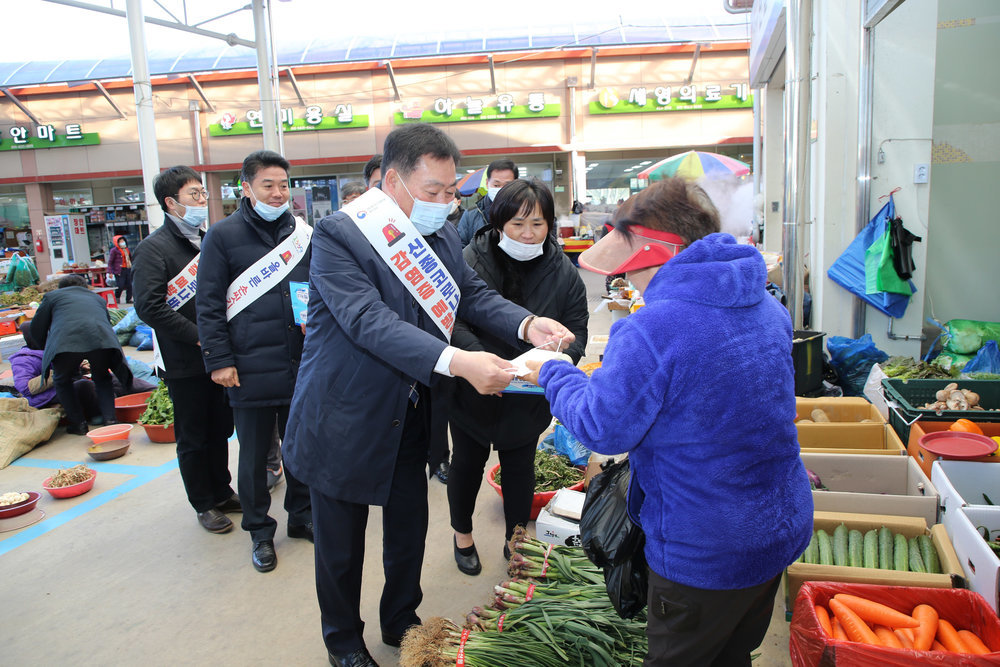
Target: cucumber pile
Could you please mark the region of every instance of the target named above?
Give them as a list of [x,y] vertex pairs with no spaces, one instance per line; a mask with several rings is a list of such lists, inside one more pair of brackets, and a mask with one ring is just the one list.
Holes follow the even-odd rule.
[[877,530],[871,530],[864,534],[858,530],[849,530],[843,522],[833,532],[832,536],[824,529],[815,531],[808,547],[796,562],[814,564],[872,568],[923,573],[942,573],[937,552],[930,538],[924,535],[911,538],[895,533],[884,526]]

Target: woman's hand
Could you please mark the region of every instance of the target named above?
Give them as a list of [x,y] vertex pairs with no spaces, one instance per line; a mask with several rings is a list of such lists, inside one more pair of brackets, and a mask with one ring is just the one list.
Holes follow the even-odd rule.
[[534,346],[545,349],[552,349],[557,352],[569,346],[569,344],[575,341],[575,335],[564,326],[551,318],[541,317],[535,317],[529,324],[526,336],[529,342]]
[[540,370],[544,362],[528,360],[524,363],[531,371],[527,374],[519,378],[536,385],[539,385],[539,376]]

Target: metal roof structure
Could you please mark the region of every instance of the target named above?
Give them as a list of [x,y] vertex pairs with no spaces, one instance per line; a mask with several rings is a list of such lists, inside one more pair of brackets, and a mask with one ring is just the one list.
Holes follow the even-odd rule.
[[[280,67],[469,54],[650,44],[733,41],[749,40],[748,15],[723,14],[678,16],[656,15],[651,10],[632,16],[598,17],[554,24],[493,28],[486,26],[443,28],[434,34],[409,32],[386,36],[365,35],[345,30],[334,36],[325,24],[312,26],[320,34],[308,36],[309,26],[296,26],[294,38],[282,39],[281,25],[275,32],[277,62]],[[131,77],[131,62],[126,48],[119,56],[98,59],[32,60],[0,62],[0,88],[55,83],[68,83]],[[220,41],[205,40],[196,47],[175,51],[154,48],[149,54],[150,75],[182,76],[193,73],[257,68],[256,52],[251,48],[228,45]]]

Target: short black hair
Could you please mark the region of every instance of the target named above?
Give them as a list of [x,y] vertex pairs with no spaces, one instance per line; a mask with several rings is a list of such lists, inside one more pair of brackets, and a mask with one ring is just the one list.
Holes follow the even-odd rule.
[[359,181],[353,181],[345,184],[340,190],[341,198],[343,199],[353,194],[359,195],[365,193],[367,189],[365,185]]
[[376,154],[368,160],[364,167],[363,174],[364,182],[367,187],[371,187],[371,178],[375,170],[381,168],[383,154]]
[[457,167],[460,161],[461,154],[456,144],[447,134],[432,125],[424,123],[405,124],[393,130],[386,138],[383,149],[382,170],[383,176],[390,169],[394,169],[403,176],[407,176],[413,172],[421,158],[426,155],[439,160],[452,159]]
[[286,159],[276,152],[265,150],[261,150],[250,154],[243,161],[241,172],[241,181],[251,183],[254,178],[259,171],[264,168],[275,166],[282,168],[287,173],[290,168],[290,164]]
[[80,275],[72,274],[61,277],[58,282],[58,288],[70,287],[75,286],[86,287],[88,282]]
[[165,201],[166,197],[176,198],[181,188],[189,182],[194,180],[201,184],[201,178],[198,173],[188,166],[181,165],[168,168],[154,178],[153,187],[155,198],[164,212],[167,208]]
[[536,204],[540,206],[542,215],[548,224],[549,233],[553,228],[555,219],[553,194],[541,180],[535,178],[530,180],[516,180],[502,187],[492,205],[490,209],[489,217],[490,223],[496,230],[502,230],[503,226],[521,212],[531,213]]
[[489,179],[494,171],[505,170],[512,171],[515,179],[519,179],[519,169],[512,160],[505,158],[496,160],[490,163],[487,168],[487,179]]

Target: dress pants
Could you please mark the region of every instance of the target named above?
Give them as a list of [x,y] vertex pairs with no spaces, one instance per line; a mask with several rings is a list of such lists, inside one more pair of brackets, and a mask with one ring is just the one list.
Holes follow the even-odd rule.
[[[266,464],[268,452],[272,445],[274,428],[277,422],[279,434],[283,439],[289,411],[288,405],[246,408],[233,407],[232,412],[239,444],[238,487],[243,511],[241,527],[250,533],[253,543],[274,539],[277,522],[267,514],[271,503],[267,485]],[[289,525],[305,525],[311,521],[309,488],[286,470],[285,474],[286,482],[284,507],[288,514]]]
[[643,663],[644,667],[675,666],[751,667],[751,651],[760,645],[766,634],[771,618],[775,596],[780,583],[780,575],[762,584],[744,589],[730,590],[709,590],[696,588],[670,581],[649,569],[647,623],[648,653]]
[[178,464],[189,502],[197,513],[204,512],[233,496],[228,459],[228,440],[233,430],[233,419],[224,388],[213,382],[206,373],[195,376],[165,380],[174,408]]
[[99,408],[105,423],[115,422],[115,398],[110,369],[120,367],[121,351],[113,348],[103,348],[81,353],[67,352],[56,354],[52,361],[51,366],[57,398],[64,409],[69,423],[75,426],[85,423],[84,411],[74,388],[74,383],[80,373],[80,366],[84,359],[88,360],[97,394]]
[[[458,533],[471,533],[473,529],[473,516],[486,462],[490,453],[490,443],[479,440],[452,424],[451,429],[453,450],[447,490],[452,528]],[[502,471],[501,482],[506,533],[505,540],[510,539],[516,526],[528,524],[530,517],[535,485],[535,473],[534,462],[538,435],[524,442],[501,446],[498,453]]]
[[[379,608],[381,631],[400,637],[409,626],[421,623],[415,611],[422,599],[420,581],[428,523],[427,480],[425,469],[429,444],[429,402],[421,398],[416,406],[409,403],[394,469],[388,502],[383,509],[383,568],[385,581]],[[363,633],[364,623],[359,615],[365,547],[365,533],[370,506],[335,499],[313,489],[311,493],[315,538],[316,584],[324,639],[327,649],[334,654],[347,654],[364,646]],[[427,390],[422,388],[421,396],[426,398]]]

